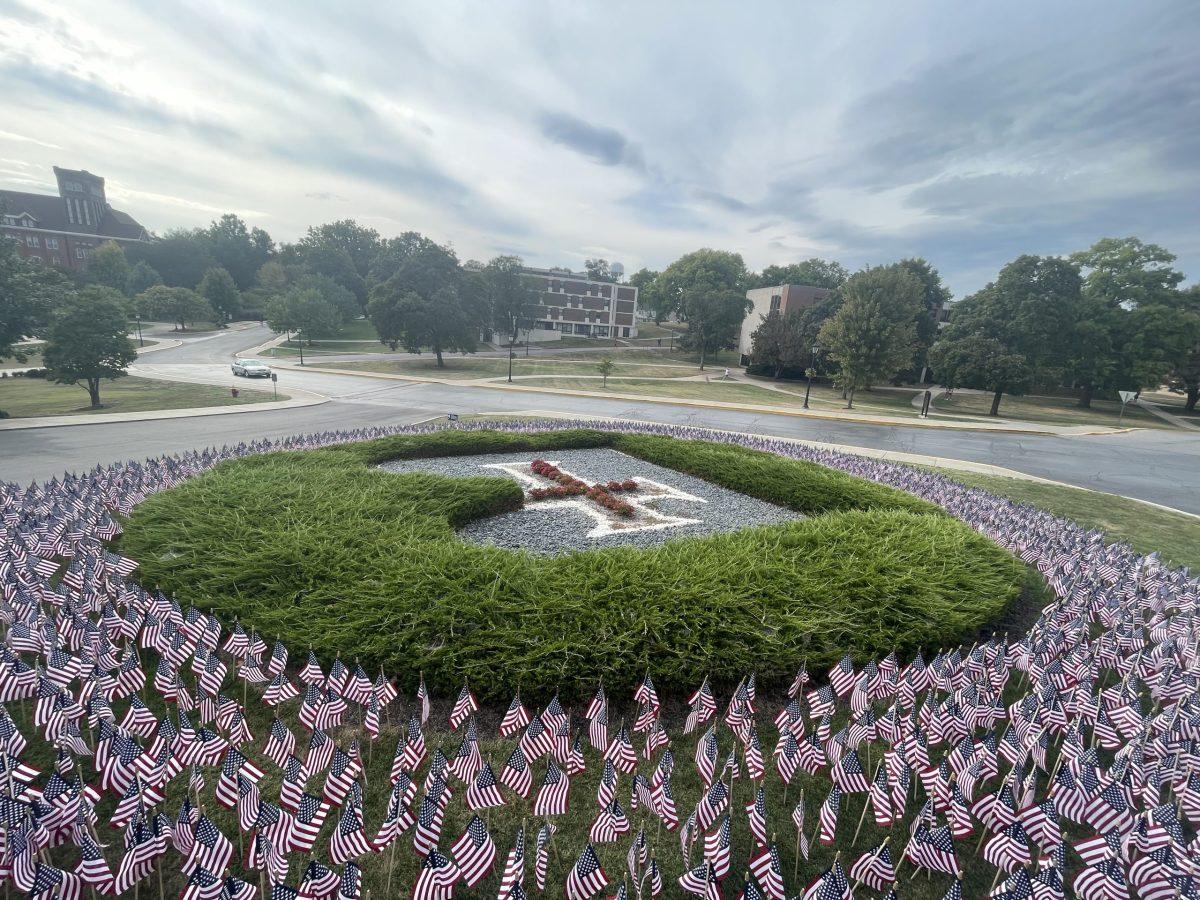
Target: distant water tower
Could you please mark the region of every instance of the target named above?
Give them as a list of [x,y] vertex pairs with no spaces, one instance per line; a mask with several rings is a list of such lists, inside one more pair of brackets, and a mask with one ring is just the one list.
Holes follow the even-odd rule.
[[619,262],[613,262],[610,267],[610,271],[615,280],[619,281],[623,279],[625,271],[623,263]]

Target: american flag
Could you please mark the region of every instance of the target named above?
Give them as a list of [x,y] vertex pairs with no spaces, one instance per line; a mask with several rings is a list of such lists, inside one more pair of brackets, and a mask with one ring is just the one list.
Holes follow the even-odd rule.
[[444,797],[446,790],[445,782],[439,776],[423,798],[419,808],[413,840],[413,846],[420,855],[427,855],[437,847],[440,837],[445,807]]
[[413,891],[413,900],[449,900],[452,896],[454,886],[461,876],[458,867],[447,857],[433,849],[426,855]]
[[608,878],[603,869],[592,845],[588,843],[567,876],[566,886],[566,895],[569,900],[585,900],[601,890],[608,882]]
[[451,849],[451,854],[460,871],[461,877],[467,888],[473,888],[489,874],[493,868],[497,852],[483,820],[476,815],[472,817],[465,831]]
[[521,701],[519,696],[515,694],[500,725],[500,733],[502,737],[508,737],[530,724],[530,715]]
[[727,813],[715,830],[704,836],[704,856],[712,864],[718,880],[723,879],[728,873],[731,863],[731,826],[730,817]]
[[765,787],[760,784],[750,803],[745,806],[750,832],[755,837],[756,846],[763,846],[767,845]]
[[193,867],[199,865],[205,867],[211,872],[224,872],[233,856],[233,848],[230,842],[213,823],[202,812],[194,830],[194,842],[190,853],[182,868],[185,873],[190,873]]
[[863,883],[875,890],[882,891],[886,890],[896,881],[896,874],[890,851],[886,841],[863,854],[851,865],[850,876],[854,881]]
[[817,880],[812,883],[802,896],[802,900],[847,900],[850,896],[850,887],[844,871],[840,863],[835,860],[833,866],[825,871]]
[[552,823],[547,820],[539,830],[536,837],[535,858],[535,877],[539,892],[545,890],[550,844],[556,829]]
[[1116,900],[1129,897],[1123,866],[1119,861],[1110,857],[1088,866],[1079,872],[1075,879],[1073,886],[1075,894],[1081,900]]
[[293,833],[291,849],[298,852],[306,853],[311,851],[327,817],[330,807],[324,800],[311,794],[305,793],[300,798],[294,818]]
[[347,803],[343,810],[337,827],[330,841],[330,856],[334,864],[341,864],[371,852],[372,848],[366,837],[361,812],[353,803]]
[[558,766],[552,758],[548,763],[546,774],[533,804],[532,813],[537,816],[552,816],[563,815],[567,812],[569,801],[569,778]]
[[505,801],[499,789],[495,775],[490,763],[485,761],[482,767],[468,788],[466,795],[467,805],[474,811],[503,806]]
[[523,798],[528,798],[532,784],[532,773],[526,757],[519,743],[511,752],[500,775],[500,782]]
[[523,888],[525,873],[525,831],[523,826],[518,828],[513,847],[508,853],[502,874],[499,893],[499,897],[507,897],[516,885]]
[[464,684],[452,709],[449,721],[452,730],[456,730],[475,712],[479,709],[478,703],[465,683]]
[[720,900],[720,886],[712,866],[708,860],[704,860],[701,864],[687,872],[678,879],[679,886],[686,892],[697,895],[708,900]]
[[840,808],[841,790],[835,783],[831,788],[829,795],[819,809],[819,840],[822,845],[829,846],[835,842],[837,823]]
[[772,900],[785,900],[785,891],[777,846],[773,843],[763,848],[749,863],[749,870],[754,876]]

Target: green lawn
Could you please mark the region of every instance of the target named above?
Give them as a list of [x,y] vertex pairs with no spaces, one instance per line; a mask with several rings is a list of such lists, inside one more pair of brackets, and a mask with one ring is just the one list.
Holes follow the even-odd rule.
[[944,469],[938,469],[941,473],[959,482],[984,489],[1019,502],[1029,503],[1057,515],[1071,519],[1089,528],[1102,529],[1112,540],[1127,542],[1139,552],[1148,553],[1157,550],[1174,565],[1186,565],[1194,570],[1200,568],[1200,518],[1163,510],[1130,499],[1074,487],[1045,484],[1018,479]]
[[[337,368],[439,378],[482,378],[507,376],[508,360],[503,358],[448,356],[444,357],[446,365],[439,369],[434,358],[428,357],[349,362],[337,364]],[[597,364],[602,356],[592,355],[584,359],[563,359],[557,356],[529,357],[521,356],[513,360],[513,376],[586,375],[598,375]],[[621,353],[613,353],[612,357],[620,375],[634,377],[678,378],[699,374],[699,369],[685,364],[675,365],[657,365],[634,362],[623,362]]]
[[35,349],[27,352],[24,360],[19,360],[14,356],[0,356],[0,369],[31,367],[37,368],[42,366],[42,355],[40,349]]
[[[248,390],[239,385],[240,395],[236,400],[225,387],[164,381],[130,376],[101,383],[101,409],[90,409],[87,391],[79,386],[57,384],[41,379],[11,377],[0,380],[0,408],[14,418],[99,413],[111,413],[218,406],[265,402],[274,399],[270,391]],[[278,399],[288,399],[282,393]]]
[[[1074,398],[1039,396],[1020,397],[1007,395],[1002,399],[999,411],[1000,418],[1058,425],[1096,425],[1115,426],[1119,425],[1120,403],[1116,401],[1094,400],[1090,409],[1080,408]],[[934,401],[934,410],[939,414],[981,416],[987,416],[991,402],[991,395],[960,393],[949,398],[943,397]],[[1129,426],[1173,428],[1173,426],[1131,405],[1126,410],[1122,424]]]
[[659,325],[652,322],[638,323],[638,339],[647,339],[668,338],[672,335],[678,335],[686,331],[686,326],[679,325],[675,326],[665,325]]
[[[376,341],[313,341],[311,345],[306,343],[303,348],[304,358],[341,354],[354,354],[363,353],[380,354],[392,352],[389,347]],[[265,357],[286,358],[297,358],[301,355],[298,342],[293,340],[263,351],[261,355]]]
[[1157,391],[1153,392],[1143,391],[1140,395],[1142,399],[1153,403],[1161,407],[1163,411],[1181,417],[1200,419],[1200,403],[1196,408],[1189,412],[1185,410],[1186,395],[1172,393],[1168,391]]

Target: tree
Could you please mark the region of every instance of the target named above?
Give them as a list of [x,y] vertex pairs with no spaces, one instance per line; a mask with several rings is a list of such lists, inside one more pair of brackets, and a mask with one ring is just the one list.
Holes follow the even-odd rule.
[[302,290],[309,289],[314,290],[337,311],[340,321],[344,322],[352,320],[358,317],[362,311],[357,299],[353,293],[334,280],[326,276],[317,274],[303,274],[296,279],[294,286]]
[[24,338],[43,337],[52,320],[53,311],[63,305],[74,293],[68,278],[55,270],[29,263],[18,254],[17,243],[0,236],[0,356],[13,357],[18,361],[24,361],[26,357],[19,344]]
[[491,328],[498,333],[509,335],[510,344],[516,341],[523,323],[526,319],[527,308],[535,302],[533,290],[522,273],[523,263],[519,256],[497,256],[487,263],[483,270],[483,287]]
[[233,214],[226,214],[210,224],[201,237],[207,244],[209,253],[219,266],[225,269],[232,277],[238,290],[248,289],[253,286],[256,273],[272,256],[274,249],[270,236],[259,228],[249,230],[241,218]]
[[92,408],[100,408],[100,381],[104,378],[113,379],[125,375],[127,366],[137,358],[136,349],[127,335],[128,327],[126,298],[115,289],[99,286],[88,286],[72,298],[58,314],[48,334],[42,354],[49,378],[57,383],[76,384],[83,382],[89,395]]
[[1084,272],[1084,290],[1090,298],[1104,300],[1111,304],[1133,308],[1150,303],[1171,304],[1176,290],[1185,276],[1170,266],[1177,258],[1158,244],[1146,244],[1136,237],[1102,239],[1088,249],[1071,255],[1070,262]]
[[688,325],[688,331],[680,340],[684,348],[698,351],[700,355],[700,369],[704,368],[708,354],[736,346],[741,324],[752,305],[745,295],[748,273],[740,254],[703,248],[683,256],[665,269],[655,281],[655,292],[661,291],[662,303],[671,309],[677,309]]
[[127,261],[136,266],[137,262],[145,262],[160,274],[163,284],[168,286],[194,289],[199,283],[207,269],[219,264],[218,260],[213,256],[209,239],[205,231],[198,229],[187,230],[180,229],[167,232],[164,236],[150,242],[130,244],[126,254]]
[[86,272],[88,281],[124,293],[129,279],[130,269],[123,250],[115,241],[106,241],[98,246],[89,256]]
[[603,379],[602,388],[607,389],[607,378],[616,370],[616,365],[610,356],[603,356],[597,364],[597,370]]
[[[383,247],[377,231],[360,225],[351,218],[308,228],[307,235],[297,243],[303,257],[307,258],[310,252],[318,248],[344,251],[358,276],[365,281],[375,257]],[[332,276],[331,272],[320,272]]]
[[1172,384],[1184,390],[1186,395],[1185,409],[1189,412],[1194,411],[1200,398],[1200,286],[1194,286],[1187,290],[1178,292],[1172,310],[1173,314],[1170,329],[1174,337],[1174,344],[1167,348],[1165,354],[1170,361],[1170,379]]
[[914,370],[919,379],[923,380],[927,363],[927,352],[937,338],[939,327],[939,311],[951,301],[951,293],[943,284],[938,271],[922,258],[902,259],[897,265],[910,273],[920,282],[922,291],[921,303],[922,309],[916,320],[916,348]]
[[616,282],[616,278],[611,271],[610,263],[606,259],[600,258],[585,260],[585,269],[589,279],[595,281]]
[[317,289],[296,286],[269,301],[266,308],[267,326],[277,333],[296,332],[301,348],[301,363],[303,363],[302,349],[305,342],[311,346],[314,339],[334,333],[341,325],[341,317],[337,309],[320,295]]
[[262,265],[256,275],[256,286],[270,295],[280,294],[285,290],[287,283],[287,274],[282,264],[275,259]]
[[155,269],[143,260],[138,262],[130,268],[124,291],[128,297],[132,298],[137,296],[149,288],[163,283],[163,279]]
[[422,238],[390,278],[372,288],[368,316],[376,328],[381,341],[394,349],[400,344],[410,352],[419,353],[428,346],[435,355],[439,369],[444,367],[443,353],[448,351],[471,352],[476,350],[479,327],[487,317],[487,310],[480,307],[478,293],[464,282],[463,273],[452,250]]
[[176,330],[185,331],[188,323],[211,320],[215,314],[207,300],[195,292],[186,288],[157,285],[151,287],[135,298],[135,306],[141,316],[152,320],[169,321],[177,325]]
[[849,277],[849,272],[839,262],[812,258],[802,262],[786,265],[772,265],[765,268],[755,280],[755,286],[761,287],[788,284],[800,284],[835,289],[840,287]]
[[638,305],[641,311],[649,310],[653,313],[656,324],[660,324],[668,313],[660,313],[653,285],[659,273],[643,267],[628,277],[628,284],[638,289]]
[[802,370],[814,360],[812,351],[819,328],[807,314],[810,310],[789,311],[786,315],[776,310],[761,318],[761,323],[751,336],[750,368],[769,373],[778,380],[786,370]]
[[367,283],[363,276],[359,273],[351,256],[345,248],[329,245],[314,245],[304,249],[299,270],[300,274],[324,277],[340,285],[354,296],[358,304],[360,314],[364,310],[368,295]]
[[206,271],[199,285],[198,292],[208,303],[214,312],[217,324],[223,327],[237,315],[240,307],[240,295],[232,275],[222,267],[212,267]]
[[904,267],[894,265],[860,271],[850,278],[841,289],[843,300],[841,307],[822,327],[819,333],[819,342],[839,368],[838,382],[848,394],[848,408],[852,408],[855,391],[890,377],[911,365],[916,342],[916,319],[922,307],[922,287],[917,278]]
[[969,334],[960,338],[940,340],[934,344],[929,353],[930,362],[948,390],[967,387],[991,391],[993,395],[989,415],[998,416],[1002,396],[1006,393],[1022,394],[1029,386],[1030,372],[1023,355],[1010,352],[1000,341],[976,334]]

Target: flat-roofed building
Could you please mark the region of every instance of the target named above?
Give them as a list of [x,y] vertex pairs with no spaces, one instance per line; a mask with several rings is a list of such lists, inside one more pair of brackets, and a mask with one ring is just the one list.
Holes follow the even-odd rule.
[[[525,327],[521,328],[521,337],[527,333],[530,341],[555,341],[569,335],[603,339],[637,337],[638,289],[634,286],[594,280],[566,269],[540,269],[527,267],[521,271],[530,291],[531,302],[524,310]],[[492,336],[493,342],[505,343],[508,336],[497,334]]]
[[832,289],[808,285],[785,284],[748,290],[746,296],[754,305],[743,320],[738,347],[742,365],[748,364],[751,348],[751,337],[766,316],[775,311],[784,314],[818,305],[833,293]]

